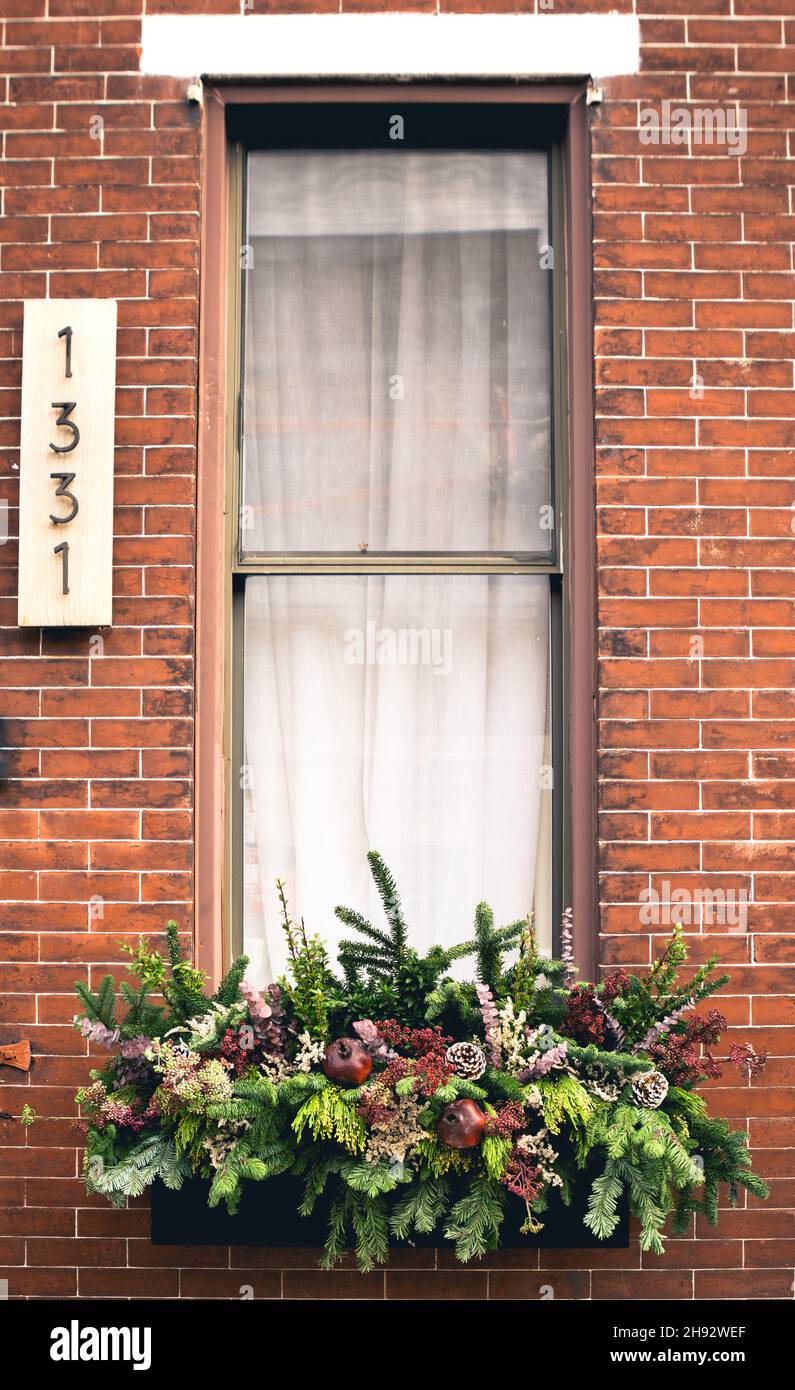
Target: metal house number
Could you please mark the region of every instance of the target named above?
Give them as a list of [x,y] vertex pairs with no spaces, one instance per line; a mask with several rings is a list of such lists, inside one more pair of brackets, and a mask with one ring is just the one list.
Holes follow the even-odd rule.
[[[80,431],[75,421],[69,418],[77,405],[77,401],[52,402],[52,408],[60,412],[55,423],[71,432],[71,438],[68,443],[59,445],[50,442],[49,448],[56,454],[71,453],[77,446],[80,439]],[[63,526],[74,520],[79,510],[78,498],[68,488],[77,475],[73,472],[50,472],[50,478],[58,483],[55,493],[56,498],[64,497],[70,502],[70,509],[66,514],[58,515],[50,513],[50,519],[55,525]],[[69,592],[69,541],[63,541],[54,547],[54,555],[61,555],[61,592],[66,596]],[[65,355],[64,374],[68,379],[72,374],[71,367],[73,331],[71,325],[59,330],[58,338],[65,338]]]

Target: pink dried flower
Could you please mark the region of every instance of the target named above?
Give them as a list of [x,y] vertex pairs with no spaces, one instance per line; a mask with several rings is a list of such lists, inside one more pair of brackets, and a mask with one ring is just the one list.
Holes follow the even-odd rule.
[[[244,979],[240,985],[240,992],[246,1002],[249,1020],[254,1036],[264,1050],[270,1054],[279,1055],[283,1054],[285,1046],[283,1027],[284,1011],[280,1002],[280,991],[278,986],[271,984],[263,994]],[[250,1050],[245,1043],[240,1043],[246,1050]]]
[[566,966],[565,975],[565,982],[570,985],[576,977],[576,967],[574,961],[573,936],[573,911],[571,907],[567,907],[563,912],[561,918],[560,940],[561,944],[560,957]]
[[85,1017],[79,1022],[79,1030],[84,1038],[103,1046],[110,1050],[114,1048],[119,1038],[119,1028],[109,1029],[98,1020],[92,1022],[89,1018]]
[[352,1027],[354,1032],[361,1040],[372,1058],[386,1060],[391,1054],[390,1048],[374,1022],[370,1018],[352,1023]]
[[566,1040],[540,1053],[531,1061],[529,1066],[523,1071],[519,1079],[524,1084],[547,1075],[555,1068],[563,1066],[566,1061],[568,1050],[568,1044]]
[[247,1004],[249,1016],[253,1022],[264,1022],[272,1016],[272,1010],[262,994],[253,986],[247,980],[243,979],[240,984],[240,992]]
[[483,1020],[486,1048],[490,1063],[498,1068],[500,1064],[499,1021],[496,1007],[491,990],[485,984],[476,983],[475,988]]
[[670,1014],[666,1015],[651,1026],[643,1038],[634,1044],[631,1049],[631,1053],[647,1052],[654,1043],[676,1023],[680,1020],[684,1013],[695,1007],[696,1001],[695,996],[692,996]]

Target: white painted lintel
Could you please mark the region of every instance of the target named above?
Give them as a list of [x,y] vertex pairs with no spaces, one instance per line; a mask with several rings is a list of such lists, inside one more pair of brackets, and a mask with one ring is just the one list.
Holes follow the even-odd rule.
[[607,77],[637,73],[639,65],[639,24],[634,14],[444,14],[390,13],[386,14],[209,15],[146,15],[143,19],[141,69],[144,74],[184,77],[341,78],[514,78]]

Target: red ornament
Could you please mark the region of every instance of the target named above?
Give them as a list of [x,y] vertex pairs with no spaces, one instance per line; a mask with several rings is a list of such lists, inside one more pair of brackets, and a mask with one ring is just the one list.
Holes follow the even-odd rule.
[[443,1143],[454,1149],[466,1149],[475,1147],[482,1141],[488,1119],[472,1099],[461,1099],[446,1106],[440,1116],[436,1126],[437,1134]]
[[346,1085],[359,1086],[366,1080],[372,1069],[372,1059],[366,1047],[357,1038],[341,1038],[329,1044],[326,1049],[322,1067],[325,1074],[330,1080]]

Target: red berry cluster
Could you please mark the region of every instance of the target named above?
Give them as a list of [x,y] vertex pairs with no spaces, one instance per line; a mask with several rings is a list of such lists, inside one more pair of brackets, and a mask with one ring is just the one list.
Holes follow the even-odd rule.
[[768,1057],[766,1052],[757,1053],[752,1044],[741,1044],[735,1043],[730,1046],[729,1060],[738,1070],[746,1074],[749,1081],[763,1070],[767,1063]]
[[[712,1007],[705,1016],[696,1015],[689,1019],[681,1032],[671,1033],[662,1041],[654,1043],[649,1047],[649,1054],[671,1083],[676,1086],[692,1086],[703,1078],[718,1079],[722,1073],[719,1065],[708,1049],[719,1041],[720,1036],[727,1025],[727,1019]],[[698,1052],[703,1045],[704,1052]]]
[[519,1102],[513,1101],[507,1103],[498,1109],[494,1115],[490,1115],[487,1120],[486,1133],[501,1137],[509,1137],[514,1133],[526,1128],[526,1119],[523,1107]]
[[235,1076],[241,1075],[246,1068],[252,1064],[252,1051],[241,1048],[238,1033],[230,1028],[225,1033],[221,1041],[220,1048],[221,1056],[230,1064]]
[[598,1007],[595,1001],[595,990],[593,985],[575,985],[567,998],[566,1012],[561,1030],[564,1035],[573,1039],[583,1045],[593,1044],[597,1046],[603,1046],[606,1040],[607,1026],[604,1014]]
[[625,992],[631,983],[630,976],[621,968],[606,976],[602,984],[600,997],[606,1006],[610,1007],[614,1000]]
[[563,1034],[583,1045],[593,1044],[599,1047],[611,1046],[612,1035],[604,1013],[605,1008],[609,1009],[617,997],[622,994],[630,982],[629,978],[623,970],[617,970],[606,977],[599,990],[592,984],[575,985],[568,996],[565,1017],[561,1030]]
[[377,1030],[390,1046],[417,1057],[435,1053],[443,1054],[452,1043],[453,1039],[442,1034],[438,1026],[420,1029],[405,1027],[392,1018],[375,1023]]
[[434,1051],[414,1058],[395,1057],[388,1064],[380,1079],[393,1088],[397,1082],[407,1077],[414,1078],[414,1091],[427,1097],[433,1095],[438,1088],[447,1084],[453,1074],[453,1069],[445,1063],[443,1052]]
[[386,1124],[394,1112],[393,1106],[386,1103],[383,1097],[384,1093],[380,1085],[365,1091],[361,1100],[357,1106],[357,1113],[369,1127]]
[[445,1062],[445,1054],[453,1039],[442,1034],[438,1027],[417,1029],[404,1026],[393,1018],[376,1022],[378,1031],[392,1049],[398,1049],[410,1056],[398,1056],[391,1059],[380,1078],[387,1086],[394,1087],[398,1081],[410,1076],[415,1079],[414,1091],[429,1097],[441,1086],[445,1085],[454,1073],[452,1068]]

